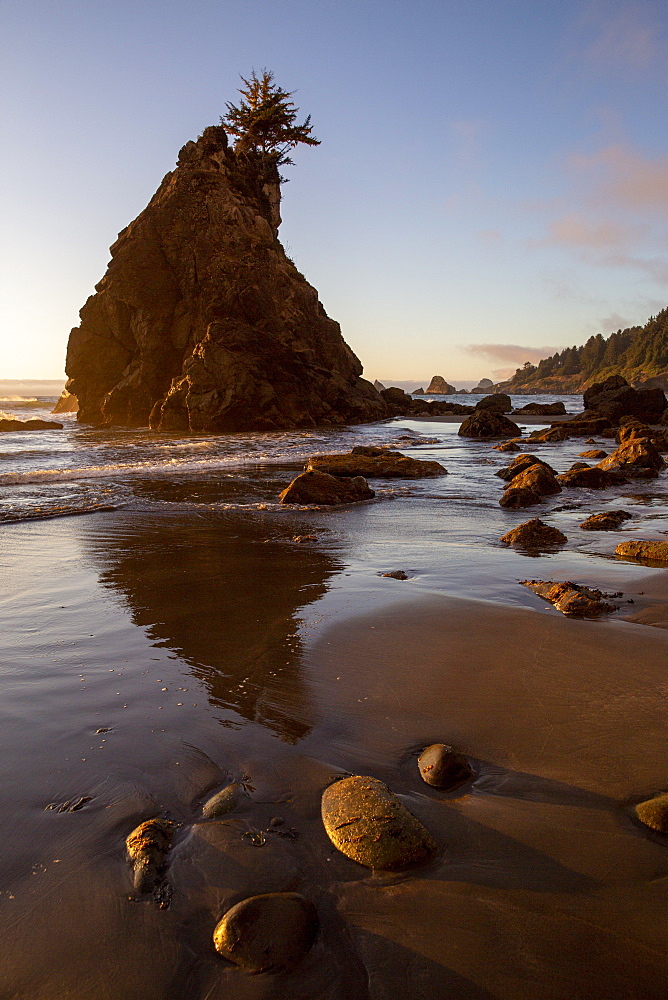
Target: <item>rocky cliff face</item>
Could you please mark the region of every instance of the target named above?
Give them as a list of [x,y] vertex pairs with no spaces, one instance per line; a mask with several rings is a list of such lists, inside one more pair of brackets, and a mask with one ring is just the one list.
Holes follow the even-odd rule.
[[82,309],[80,326],[71,331],[67,356],[68,390],[79,398],[78,420],[86,423],[152,427],[172,431],[216,431],[259,430],[369,421],[387,416],[387,406],[373,386],[361,377],[362,366],[341,336],[339,325],[327,316],[317,294],[286,255],[276,235],[280,221],[280,191],[277,171],[267,176],[257,162],[228,150],[224,129],[213,126],[181,149],[176,169],[167,174],[145,210],[118,236],[106,274]]

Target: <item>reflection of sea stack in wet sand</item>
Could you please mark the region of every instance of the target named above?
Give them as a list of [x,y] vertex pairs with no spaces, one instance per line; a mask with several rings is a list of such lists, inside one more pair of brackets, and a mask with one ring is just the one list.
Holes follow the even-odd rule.
[[343,340],[338,324],[327,316],[314,289],[290,261],[278,239],[280,186],[277,168],[260,168],[258,159],[229,150],[223,127],[213,126],[181,149],[176,169],[167,174],[146,209],[118,236],[106,274],[82,309],[80,326],[70,334],[66,369],[70,379],[66,388],[79,398],[79,421],[96,424],[145,425],[168,430],[261,430],[369,421],[385,417],[388,409],[376,389],[361,377],[362,365]]

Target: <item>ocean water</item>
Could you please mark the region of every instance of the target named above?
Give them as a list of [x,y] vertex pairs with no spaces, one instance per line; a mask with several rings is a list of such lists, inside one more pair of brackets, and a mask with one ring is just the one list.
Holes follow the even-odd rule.
[[[241,496],[218,502],[247,506],[276,499],[262,487],[268,475],[272,482],[278,474],[277,466],[297,467],[313,454],[346,451],[358,444],[387,444],[411,453],[430,449],[430,457],[445,459],[458,469],[471,450],[456,434],[457,425],[438,424],[436,430],[424,430],[421,422],[398,419],[376,424],[341,428],[216,435],[206,434],[178,436],[153,432],[146,429],[94,428],[79,424],[75,414],[51,414],[56,397],[14,396],[0,397],[0,413],[15,419],[37,418],[62,422],[64,429],[35,432],[7,432],[0,434],[0,521],[84,511],[96,505],[146,504],[146,489],[136,486],[143,478],[163,482],[185,477],[210,493],[215,484],[241,486]],[[541,402],[563,398],[569,413],[581,410],[581,396],[541,397]],[[517,397],[519,407],[534,398]],[[463,397],[433,397],[461,402]]]
[[[647,570],[614,559],[614,545],[623,537],[663,538],[668,532],[668,475],[610,490],[567,490],[528,510],[506,511],[497,504],[504,484],[494,473],[513,457],[493,450],[493,444],[458,437],[459,423],[399,418],[368,425],[269,432],[175,435],[141,429],[95,428],[77,423],[75,414],[51,415],[53,396],[0,399],[0,407],[8,416],[58,419],[64,429],[0,434],[0,524],[106,511],[109,518],[119,511],[167,515],[194,513],[199,517],[226,517],[228,526],[243,524],[243,531],[270,530],[282,536],[294,521],[295,533],[315,531],[336,546],[347,548],[348,573],[365,575],[372,564],[379,572],[402,568],[410,571],[412,583],[429,589],[539,607],[544,604],[515,582],[529,573],[527,555],[508,550],[499,543],[500,536],[523,521],[538,516],[561,529],[570,539],[566,550],[542,557],[554,574],[598,586],[603,576],[619,585]],[[330,510],[303,510],[299,516],[279,503],[278,496],[311,455],[347,451],[359,444],[392,446],[413,457],[437,460],[447,469],[448,476],[415,481],[379,480],[372,482],[377,498],[366,503]],[[526,449],[552,464],[559,473],[567,470],[587,446],[582,438],[556,444],[527,444]],[[577,526],[592,513],[621,507],[633,515],[618,532],[582,532]],[[538,397],[538,402],[563,400],[568,413],[582,410],[580,396]],[[601,438],[597,445],[611,451],[615,442]],[[521,407],[534,398],[522,396],[512,402]],[[523,425],[527,434],[541,424]]]

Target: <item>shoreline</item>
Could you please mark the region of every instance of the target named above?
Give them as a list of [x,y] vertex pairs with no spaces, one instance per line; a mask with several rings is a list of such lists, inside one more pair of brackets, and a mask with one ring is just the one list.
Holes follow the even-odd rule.
[[[503,415],[517,423],[530,425],[532,426],[543,425],[549,427],[552,423],[568,421],[581,416],[581,413],[573,414],[572,413],[549,415],[525,414],[514,414],[511,412]],[[448,414],[431,416],[422,414],[411,415],[410,419],[429,422],[457,423],[461,424],[467,415]]]

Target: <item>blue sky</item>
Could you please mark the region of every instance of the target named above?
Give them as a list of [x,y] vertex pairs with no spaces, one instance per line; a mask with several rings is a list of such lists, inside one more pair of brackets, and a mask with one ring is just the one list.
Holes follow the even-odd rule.
[[423,380],[438,372],[451,381],[493,377],[559,348],[646,318],[668,304],[668,78],[667,64],[668,4],[663,0],[293,0],[58,0],[4,0],[0,13],[3,156],[0,162],[2,198],[0,378],[57,378],[62,375],[68,331],[105,268],[115,235],[141,211],[185,142],[216,121],[236,94],[240,74],[268,66],[312,121],[322,146],[298,150],[284,190],[282,241],[373,378]]

